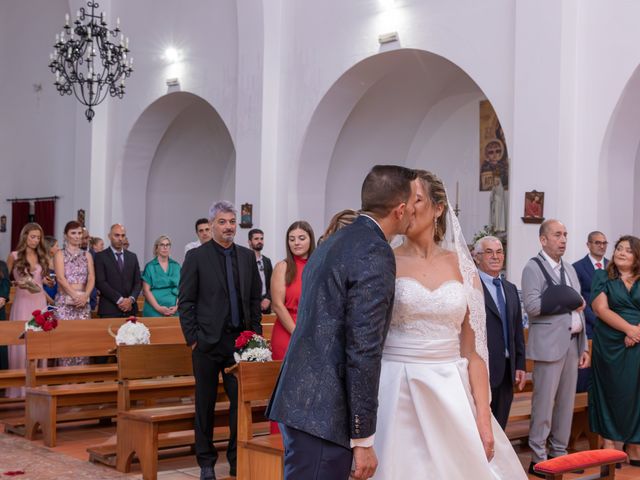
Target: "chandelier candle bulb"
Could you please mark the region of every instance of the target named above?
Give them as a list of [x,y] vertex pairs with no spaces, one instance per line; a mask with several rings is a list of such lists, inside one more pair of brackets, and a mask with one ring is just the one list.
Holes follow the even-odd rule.
[[67,12],[65,15],[65,26],[69,27],[69,15]]

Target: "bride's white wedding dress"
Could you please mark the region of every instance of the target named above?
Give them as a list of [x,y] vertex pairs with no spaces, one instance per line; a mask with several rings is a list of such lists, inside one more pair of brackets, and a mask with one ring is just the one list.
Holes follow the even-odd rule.
[[495,457],[488,463],[475,421],[475,406],[471,392],[466,358],[461,357],[459,336],[467,308],[465,288],[459,281],[448,281],[431,291],[411,277],[401,277],[396,280],[395,302],[390,328],[384,348],[380,381],[378,418],[374,446],[379,465],[374,479],[395,480],[421,479],[454,480],[507,480],[528,479],[509,441],[496,420],[492,418],[495,443]]

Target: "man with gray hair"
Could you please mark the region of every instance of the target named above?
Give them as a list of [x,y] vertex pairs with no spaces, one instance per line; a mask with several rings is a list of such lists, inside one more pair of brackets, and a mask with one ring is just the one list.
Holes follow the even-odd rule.
[[212,240],[189,252],[182,267],[179,289],[179,317],[185,339],[192,349],[193,370],[196,384],[195,391],[195,445],[197,461],[201,469],[200,480],[215,480],[214,468],[218,454],[212,442],[218,378],[222,374],[224,387],[230,402],[230,413],[229,418],[230,436],[227,452],[231,475],[236,476],[237,400],[237,381],[234,375],[225,373],[224,368],[234,365],[235,340],[243,330],[251,330],[261,335],[261,282],[253,251],[234,243],[237,225],[235,208],[230,202],[222,201],[214,204],[209,211],[209,217],[212,227]]
[[499,277],[504,264],[504,252],[501,240],[493,236],[485,236],[477,241],[474,248],[474,256],[482,282],[485,301],[487,337],[491,394],[491,410],[502,428],[506,428],[513,396],[514,381],[522,391],[526,381],[525,372],[525,346],[522,323],[522,316],[520,300],[516,285]]
[[549,219],[540,224],[539,236],[542,250],[526,264],[522,276],[522,290],[524,307],[529,316],[529,330],[526,356],[534,361],[532,406],[529,439],[532,456],[529,473],[544,478],[543,474],[534,471],[535,464],[550,458],[566,455],[572,423],[578,368],[588,367],[590,362],[583,311],[586,305],[580,294],[580,285],[574,267],[562,259],[566,249],[567,239],[567,229],[559,220]]

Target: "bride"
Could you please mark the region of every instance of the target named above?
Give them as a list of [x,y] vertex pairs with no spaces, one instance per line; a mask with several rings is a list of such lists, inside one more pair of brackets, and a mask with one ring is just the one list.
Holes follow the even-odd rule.
[[[402,245],[395,250],[397,269],[395,302],[391,324],[384,348],[380,381],[378,415],[374,447],[380,463],[373,479],[396,480],[413,478],[460,480],[528,479],[509,441],[490,411],[485,319],[483,296],[476,269],[463,239],[457,220],[449,211],[443,183],[430,172],[418,170],[419,180],[415,216]],[[447,238],[447,222],[451,231]]]

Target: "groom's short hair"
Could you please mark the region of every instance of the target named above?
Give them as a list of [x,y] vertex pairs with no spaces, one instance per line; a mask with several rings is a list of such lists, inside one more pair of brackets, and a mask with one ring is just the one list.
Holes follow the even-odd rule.
[[408,201],[411,194],[411,182],[417,178],[417,174],[415,170],[409,168],[396,165],[376,165],[371,170],[366,177],[363,183],[361,193],[361,207],[362,211],[371,213],[382,218],[386,217],[392,210],[400,204]]

